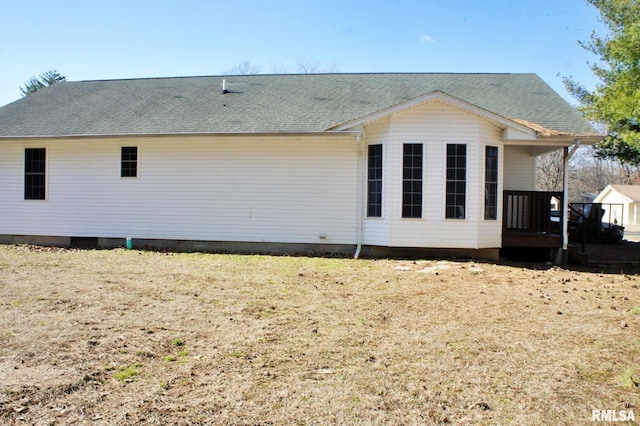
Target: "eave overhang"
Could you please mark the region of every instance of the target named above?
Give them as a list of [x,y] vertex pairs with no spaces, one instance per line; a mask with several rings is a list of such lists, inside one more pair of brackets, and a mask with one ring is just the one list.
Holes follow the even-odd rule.
[[355,137],[361,134],[361,131],[354,129],[349,131],[335,132],[262,132],[258,133],[246,132],[231,133],[229,132],[219,133],[195,132],[144,134],[138,133],[91,134],[73,135],[32,135],[0,136],[0,142],[22,140],[26,141],[33,140],[67,140],[90,139],[121,138],[160,138],[183,137],[269,137],[277,138],[288,137]]

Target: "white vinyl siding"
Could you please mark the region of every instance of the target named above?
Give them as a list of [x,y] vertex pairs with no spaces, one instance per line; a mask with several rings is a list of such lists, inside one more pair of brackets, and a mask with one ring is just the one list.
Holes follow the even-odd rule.
[[[504,148],[502,142],[503,129],[481,119],[480,124],[480,136],[481,140],[480,151],[483,154],[481,160],[484,165],[485,159],[484,157],[486,146],[493,146],[498,147],[498,193],[497,216],[497,220],[484,220],[484,215],[478,225],[478,247],[483,248],[491,248],[500,247],[502,243],[502,224],[503,192],[506,184],[504,181]],[[484,191],[484,184],[480,182],[479,191]],[[484,203],[481,207],[484,208]]]
[[[465,248],[477,248],[477,229],[478,213],[480,211],[478,191],[467,191],[467,217],[463,220],[445,220],[446,143],[462,143],[467,145],[467,181],[469,185],[478,185],[479,168],[478,147],[479,118],[438,101],[434,101],[422,106],[394,115],[391,122],[392,144],[390,185],[396,190],[392,193],[391,208],[391,218],[392,224],[391,245],[402,247]],[[402,198],[402,147],[403,143],[424,143],[424,175],[423,212],[422,219],[401,219]]]
[[[358,148],[353,136],[323,138],[317,137],[217,137],[105,138],[50,142],[47,147],[48,165],[47,202],[36,204],[22,201],[23,153],[26,144],[0,142],[0,173],[2,206],[0,210],[0,234],[67,236],[259,242],[356,244]],[[139,179],[120,179],[121,146],[139,146]]]
[[390,186],[388,180],[388,176],[390,172],[389,165],[390,140],[391,136],[390,131],[390,119],[384,119],[365,127],[365,140],[367,145],[383,144],[383,186],[382,217],[378,218],[365,218],[364,223],[364,244],[369,245],[388,246],[390,237],[389,205],[390,203]]
[[504,190],[518,190],[531,191],[535,190],[535,156],[531,155],[531,147],[505,146],[504,151]]

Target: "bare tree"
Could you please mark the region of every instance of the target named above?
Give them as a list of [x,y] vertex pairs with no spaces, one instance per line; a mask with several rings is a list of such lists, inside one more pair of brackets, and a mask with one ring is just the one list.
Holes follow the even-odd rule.
[[536,158],[536,189],[540,191],[561,191],[563,187],[563,151],[555,151],[553,152],[541,155]]
[[292,68],[289,66],[284,65],[280,64],[271,64],[270,71],[273,74],[289,74],[293,73]]
[[[324,73],[336,73],[340,71],[335,63],[330,63],[323,66],[320,62],[306,58],[299,58],[293,67],[282,65],[271,65],[271,72],[274,74],[301,74]],[[252,64],[247,60],[243,60],[237,65],[221,72],[222,75],[242,75],[261,74],[261,67],[257,65]]]
[[277,65],[271,65],[271,72],[275,74],[300,74],[329,73],[337,73],[340,71],[336,63],[330,63],[326,65],[322,65],[319,61],[316,61],[305,58],[299,58],[294,67],[279,64]]
[[259,74],[261,70],[261,67],[256,65],[251,64],[248,60],[242,60],[239,64],[224,71],[222,71],[222,75],[244,75]]
[[[598,155],[595,146],[581,147],[569,163],[569,202],[590,202],[607,184],[640,184],[640,173],[638,167],[623,162],[616,158],[605,158]],[[536,189],[542,191],[561,191],[563,187],[563,151],[556,151],[536,157]]]
[[306,58],[299,58],[296,64],[297,72],[302,74],[323,73],[335,73],[340,71],[335,63],[330,63],[325,66],[321,66],[320,62]]

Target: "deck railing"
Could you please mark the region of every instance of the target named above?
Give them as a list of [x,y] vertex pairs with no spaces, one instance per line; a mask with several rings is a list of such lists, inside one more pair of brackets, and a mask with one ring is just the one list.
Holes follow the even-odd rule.
[[[561,234],[562,214],[562,202],[563,192],[535,191],[521,191],[505,190],[503,194],[503,233],[506,234],[511,232],[520,233]],[[556,209],[552,208],[552,201],[556,202]]]

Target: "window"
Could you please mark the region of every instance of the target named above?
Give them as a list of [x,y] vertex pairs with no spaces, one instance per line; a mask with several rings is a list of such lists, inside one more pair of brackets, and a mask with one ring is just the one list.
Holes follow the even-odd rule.
[[422,218],[422,196],[423,184],[422,180],[423,170],[423,144],[403,144],[403,187],[402,218]]
[[446,218],[451,219],[465,219],[466,194],[466,144],[447,144],[447,160],[446,183]]
[[27,200],[45,200],[46,176],[46,148],[25,148],[25,160],[24,199]]
[[486,146],[485,153],[485,209],[484,216],[485,220],[497,220],[498,169],[498,147]]
[[368,173],[367,180],[368,184],[367,195],[367,217],[382,217],[382,176],[383,146],[379,144],[377,145],[368,145]]
[[137,147],[121,147],[121,177],[137,177],[137,158],[138,156]]

